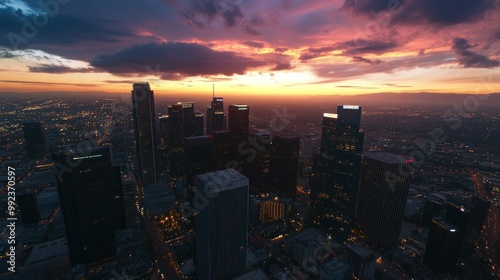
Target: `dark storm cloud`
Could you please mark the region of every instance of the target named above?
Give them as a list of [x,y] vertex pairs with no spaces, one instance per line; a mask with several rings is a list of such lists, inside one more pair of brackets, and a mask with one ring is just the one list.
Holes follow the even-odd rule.
[[[210,75],[215,75],[222,74],[228,76],[235,74],[243,74],[250,68],[266,65],[265,61],[245,57],[233,52],[221,51],[216,51],[202,45],[194,43],[175,43],[171,42],[164,44],[150,43],[131,47],[112,54],[100,55],[90,62],[92,66],[114,74],[121,75],[133,74],[140,75],[154,75],[161,76],[166,79],[172,79],[177,80],[187,76]],[[150,65],[157,66],[155,71],[148,71],[147,69],[151,70]]]
[[482,55],[469,51],[470,47],[471,48],[475,46],[469,44],[467,40],[463,38],[454,38],[453,41],[452,49],[458,57],[459,64],[467,68],[492,68],[500,65],[499,61],[494,60],[490,59],[486,56]]
[[36,66],[30,66],[29,69],[30,73],[31,72],[50,73],[51,74],[74,73],[84,73],[95,72],[94,69],[88,68],[73,68],[62,65],[61,65],[42,64],[44,65]]
[[345,0],[343,8],[351,9],[355,14],[366,14],[376,18],[378,14],[383,13],[390,14],[393,22],[406,23],[410,24],[419,23],[428,23],[440,25],[454,25],[459,23],[475,21],[482,18],[489,9],[496,8],[496,0]]
[[269,69],[273,71],[288,70],[293,69],[293,66],[289,63],[291,62],[277,62],[275,66],[271,69]]
[[351,56],[359,56],[359,54],[382,54],[390,51],[398,47],[399,44],[392,42],[388,42],[372,40],[360,39],[357,39],[338,43],[334,45],[314,48],[309,48],[305,53],[304,51],[299,58],[303,61],[308,60],[315,58],[324,56],[330,52],[337,50],[342,50],[342,55]]
[[221,19],[226,27],[233,27],[243,18],[243,14],[240,9],[238,5],[235,1],[227,0],[191,0],[188,8],[183,11],[182,14],[188,21],[190,23],[200,28],[204,27],[213,20],[217,18]]
[[249,46],[249,47],[258,48],[263,48],[264,46],[264,44],[260,42],[250,41],[246,41],[244,42],[243,43],[243,44]]
[[378,59],[372,60],[359,56],[355,56],[350,60],[353,62],[358,62],[370,64],[378,64],[382,62],[382,61]]
[[[53,17],[45,14],[47,19],[45,24],[40,24],[44,22],[44,17],[31,14],[26,14],[19,10],[15,10],[11,8],[1,8],[0,13],[0,45],[10,48],[19,49],[36,46],[72,46],[93,43],[115,43],[119,42],[123,39],[135,35],[129,30],[122,25],[109,20],[89,17],[85,18],[60,13]],[[38,26],[34,20],[37,20]]]

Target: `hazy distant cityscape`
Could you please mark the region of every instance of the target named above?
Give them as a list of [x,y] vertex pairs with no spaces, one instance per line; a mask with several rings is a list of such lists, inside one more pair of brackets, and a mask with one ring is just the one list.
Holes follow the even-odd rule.
[[[8,96],[0,101],[0,163],[5,172],[0,178],[2,185],[15,187],[15,204],[9,203],[12,189],[2,188],[1,279],[372,279],[498,279],[500,258],[500,191],[499,108],[473,95],[446,97],[441,104],[361,101],[355,97],[322,97],[320,101],[313,99],[257,99],[246,102],[244,96],[223,98],[218,95],[173,97],[155,94],[147,83],[135,83],[130,96],[74,97]],[[13,220],[15,232],[8,228]]]

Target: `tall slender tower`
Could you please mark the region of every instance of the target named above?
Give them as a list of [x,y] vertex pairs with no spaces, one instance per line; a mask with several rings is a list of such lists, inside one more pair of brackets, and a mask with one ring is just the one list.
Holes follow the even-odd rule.
[[313,214],[313,222],[322,227],[338,241],[346,241],[351,233],[351,228],[354,224],[361,169],[361,162],[364,134],[360,129],[361,111],[361,106],[353,105],[343,105],[337,107],[337,114],[324,113],[323,118],[323,129],[320,153],[314,156],[311,192],[311,202]]
[[410,183],[411,171],[411,160],[398,155],[380,152],[366,152],[363,158],[361,182],[359,193],[359,197],[356,223],[366,235],[368,243],[377,248],[387,249],[391,249],[397,246],[403,220]]
[[233,169],[224,170],[196,176],[196,189],[207,196],[204,204],[197,206],[195,200],[194,206],[201,211],[195,220],[196,232],[196,252],[195,265],[199,280],[228,279],[246,271],[246,259],[248,244],[248,203],[249,192],[248,179]]
[[149,83],[145,82],[133,84],[132,96],[133,114],[135,138],[137,155],[137,161],[140,181],[143,186],[156,183],[157,179],[156,156],[157,149],[156,136],[156,126],[154,100],[154,93],[150,88]]

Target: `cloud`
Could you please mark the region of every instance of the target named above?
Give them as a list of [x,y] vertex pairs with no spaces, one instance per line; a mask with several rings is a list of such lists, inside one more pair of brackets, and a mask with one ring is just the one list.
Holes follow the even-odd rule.
[[43,65],[37,66],[30,66],[28,67],[30,72],[37,72],[54,74],[71,73],[84,73],[95,72],[95,69],[89,68],[73,68],[63,65],[41,64]]
[[255,48],[259,48],[259,49],[264,47],[264,44],[260,42],[250,41],[241,42],[243,43],[243,44],[248,46],[251,47]]
[[[194,43],[170,42],[165,44],[151,43],[138,45],[110,54],[100,55],[90,62],[93,67],[104,70],[113,74],[125,76],[130,74],[141,75],[153,75],[160,76],[165,79],[172,79],[177,80],[188,76],[211,75],[223,75],[230,76],[236,74],[244,74],[248,69],[266,65],[265,61],[242,56],[234,52],[222,51],[215,51],[206,46]],[[150,65],[156,65],[156,70],[151,69]]]
[[470,47],[471,48],[475,46],[469,44],[467,40],[463,38],[454,38],[453,41],[452,49],[458,57],[459,64],[467,68],[492,68],[500,65],[499,61],[491,59],[485,56],[469,51]]
[[324,56],[331,52],[335,50],[341,50],[343,55],[350,56],[362,54],[382,54],[390,51],[398,47],[399,44],[392,42],[388,42],[373,40],[361,39],[356,39],[337,43],[333,45],[318,47],[309,48],[307,51],[302,53],[300,57],[300,60],[304,61]]
[[[125,26],[110,20],[95,17],[83,18],[67,14],[60,13],[53,17],[46,15],[47,19],[47,23],[39,27],[35,26],[33,22],[34,15],[26,14],[19,10],[15,10],[11,8],[0,8],[0,35],[0,45],[10,48],[17,49],[29,48],[45,46],[79,46],[84,45],[88,46],[92,43],[118,43],[122,40],[134,36],[134,33]],[[38,20],[42,21],[41,15]],[[33,27],[24,27],[29,25]]]
[[423,24],[427,23],[447,26],[467,22],[472,22],[484,17],[489,10],[496,8],[496,4],[495,0],[345,0],[343,8],[353,11],[356,14],[362,14],[376,17],[385,13],[384,17],[389,14],[394,23]]
[[33,85],[31,84],[47,86],[62,85],[80,86],[85,87],[93,87],[98,86],[94,84],[74,83],[70,83],[50,82],[43,82],[35,81],[17,80],[0,80],[0,82],[7,83],[22,84]]
[[271,69],[269,69],[273,71],[286,70],[293,69],[294,67],[289,63],[291,62],[277,62],[275,66]]
[[221,19],[226,27],[234,27],[243,18],[243,14],[240,9],[236,1],[226,0],[191,0],[188,8],[183,11],[182,14],[189,22],[199,28],[203,28],[215,19]]
[[285,47],[277,47],[276,49],[275,47],[275,52],[278,53],[282,53],[287,51],[289,49]]
[[359,56],[355,56],[350,60],[353,62],[358,62],[372,64],[380,64],[382,61],[379,59],[372,60]]

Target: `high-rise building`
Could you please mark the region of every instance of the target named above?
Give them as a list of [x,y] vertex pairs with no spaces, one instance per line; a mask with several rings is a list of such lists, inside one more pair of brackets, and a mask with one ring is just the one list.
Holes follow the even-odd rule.
[[214,155],[213,156],[214,170],[223,170],[227,168],[231,160],[230,149],[230,133],[227,131],[214,131],[211,135],[213,142],[213,151]]
[[381,152],[366,152],[363,157],[361,181],[358,200],[356,224],[366,234],[368,243],[376,248],[387,249],[391,249],[397,246],[401,229],[409,189],[411,174],[411,160],[398,155]]
[[469,202],[465,199],[458,197],[451,197],[446,203],[446,211],[445,220],[450,223],[456,226],[460,231],[459,235],[460,235],[461,246],[466,239],[466,235],[470,219],[470,207]]
[[290,198],[295,198],[297,185],[297,174],[300,144],[300,137],[296,136],[281,134],[283,135],[277,135],[273,137],[271,145],[270,158],[270,166],[272,181],[272,188],[273,192],[281,193]]
[[249,130],[249,106],[245,105],[231,104],[228,109],[228,128],[230,132],[231,138],[231,146],[232,152],[234,159],[240,159],[243,157],[238,152],[238,147],[245,141],[247,141]]
[[361,169],[361,158],[363,146],[364,132],[360,130],[361,106],[349,105],[344,105],[337,108],[338,114],[324,113],[323,120],[322,139],[320,153],[314,156],[311,180],[311,198],[313,222],[322,227],[338,241],[345,241],[351,233],[351,228],[354,224]]
[[133,114],[135,138],[136,145],[137,161],[140,181],[143,186],[156,183],[157,179],[157,160],[156,156],[157,150],[156,127],[156,119],[154,101],[154,93],[150,88],[149,83],[145,82],[133,84],[132,96]]
[[169,149],[170,148],[169,141],[169,124],[170,120],[168,115],[160,116],[158,120],[159,124],[158,136],[159,136],[157,155],[157,169],[159,178],[167,176],[168,171]]
[[45,155],[46,152],[45,137],[42,124],[39,122],[27,122],[22,124],[24,136],[26,147],[28,154],[29,159],[37,159]]
[[460,229],[454,225],[440,218],[434,218],[431,223],[423,260],[423,264],[425,265],[437,274],[441,274],[448,273],[454,270],[459,256],[460,234]]
[[213,170],[213,138],[208,136],[196,136],[194,137],[187,137],[186,140],[185,154],[186,168],[185,166],[186,174],[186,179],[188,186],[194,186],[194,179],[195,175],[203,174],[209,172]]
[[444,208],[444,206],[442,202],[435,198],[428,197],[426,200],[423,211],[422,216],[421,222],[422,226],[426,227],[430,227],[432,223],[432,219],[436,217],[439,217]]
[[226,117],[224,113],[223,101],[223,97],[213,97],[211,104],[207,109],[207,134],[211,134],[216,131],[226,131]]
[[169,145],[168,149],[169,157],[169,166],[170,176],[175,177],[179,177],[184,175],[184,169],[185,165],[184,160],[184,149],[185,145],[184,126],[183,108],[182,103],[178,103],[168,106],[169,124]]
[[199,112],[195,112],[193,121],[192,122],[192,132],[193,136],[200,136],[204,135],[204,116],[203,114]]
[[40,217],[38,205],[36,196],[36,192],[31,191],[29,192],[21,193],[16,196],[16,201],[19,207],[22,220],[24,226],[36,225],[39,221]]
[[110,261],[116,257],[115,236],[115,230],[124,228],[126,224],[123,202],[123,197],[120,168],[112,166],[110,151],[109,147],[97,147],[90,150],[79,151],[69,147],[59,150],[53,154],[54,167],[57,177],[59,194],[66,232],[70,260],[73,265],[84,264],[88,267],[103,262]]
[[249,137],[253,143],[251,144],[249,158],[242,173],[249,178],[250,186],[250,192],[256,194],[266,192],[268,193],[272,191],[271,186],[270,160],[271,156],[271,134],[267,132],[259,132],[255,133],[251,133]]
[[196,189],[206,197],[205,203],[200,204],[194,203],[195,208],[201,212],[195,217],[196,237],[196,255],[195,262],[196,272],[200,280],[216,280],[229,279],[246,271],[246,259],[248,243],[248,201],[249,197],[248,184],[248,179],[233,169],[224,170],[196,176]]
[[363,247],[359,245],[351,245],[347,247],[347,258],[348,264],[352,267],[353,277],[352,279],[374,279],[375,269],[375,259],[372,252]]

